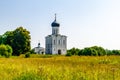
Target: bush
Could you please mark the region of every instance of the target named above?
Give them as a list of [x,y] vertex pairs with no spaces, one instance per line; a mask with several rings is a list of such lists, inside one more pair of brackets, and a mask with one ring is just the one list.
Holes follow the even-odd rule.
[[29,58],[30,56],[30,52],[28,52],[25,54],[25,58]]
[[3,56],[6,54],[7,50],[6,46],[2,44],[1,46],[0,44],[0,55]]
[[120,55],[120,50],[112,50],[112,53],[115,55]]
[[96,46],[95,46],[91,47],[91,48],[96,50],[99,56],[103,56],[107,54],[104,48]]
[[33,49],[31,50],[30,51],[31,54],[36,54],[35,50]]
[[102,47],[97,46],[93,46],[91,47],[87,47],[83,49],[74,48],[67,50],[67,52],[66,56],[77,55],[82,56],[80,55],[87,56],[98,56],[111,55],[120,55],[120,50],[110,50],[106,49],[106,50]]
[[6,45],[8,53],[7,55],[6,53],[6,57],[8,57],[12,56],[13,50],[11,46],[7,45]]
[[[98,54],[96,50],[91,48],[86,48],[82,50],[82,54],[88,56],[97,56]],[[80,53],[79,54],[80,56]]]
[[106,49],[106,55],[113,55],[113,54],[112,50],[110,50]]
[[83,55],[82,51],[83,53],[83,49],[79,51],[78,54],[79,56]]
[[73,55],[69,52],[67,52],[66,56],[71,56]]
[[12,54],[12,50],[11,46],[2,44],[1,46],[0,44],[0,54],[1,56],[5,56],[7,58],[11,56]]
[[106,50],[105,52],[104,48],[96,46],[92,46],[94,47],[88,47],[83,49],[79,51],[78,55],[81,56],[79,55],[92,56],[96,56],[100,55],[98,56],[106,55]]
[[90,55],[91,53],[90,52],[90,48],[85,48],[82,50],[82,54],[85,55]]
[[80,50],[81,49],[76,48],[72,48],[72,49],[67,50],[67,53],[73,55],[78,55],[78,54]]
[[94,49],[92,49],[91,55],[94,56],[98,56],[98,54],[96,50]]

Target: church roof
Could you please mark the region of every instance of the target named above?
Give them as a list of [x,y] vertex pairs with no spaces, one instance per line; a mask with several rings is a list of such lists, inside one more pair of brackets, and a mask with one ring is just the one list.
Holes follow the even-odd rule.
[[52,22],[51,26],[54,27],[59,27],[60,25],[56,20],[56,15],[55,13],[55,18],[54,22]]

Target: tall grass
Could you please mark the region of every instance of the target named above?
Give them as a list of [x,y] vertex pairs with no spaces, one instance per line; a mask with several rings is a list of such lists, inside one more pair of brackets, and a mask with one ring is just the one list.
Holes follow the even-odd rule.
[[15,58],[7,58],[9,59],[4,58],[0,58],[0,80],[119,80],[120,78],[120,56],[103,56],[99,57],[89,56],[74,56],[70,57],[60,56],[53,56],[55,57],[51,57],[33,58],[21,58],[23,57]]

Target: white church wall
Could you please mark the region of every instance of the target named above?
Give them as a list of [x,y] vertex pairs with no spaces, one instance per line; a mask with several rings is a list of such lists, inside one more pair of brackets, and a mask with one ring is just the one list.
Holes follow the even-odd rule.
[[[57,35],[56,37],[56,35],[52,35],[52,53],[54,54],[58,54],[58,50],[61,50],[61,54],[62,54],[66,53],[66,36]],[[64,43],[64,41],[65,41],[65,42]]]

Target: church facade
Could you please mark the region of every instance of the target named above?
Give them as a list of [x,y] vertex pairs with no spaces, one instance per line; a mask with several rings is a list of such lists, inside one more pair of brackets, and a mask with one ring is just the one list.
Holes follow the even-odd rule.
[[67,36],[59,34],[59,31],[60,25],[61,24],[57,23],[56,19],[56,15],[55,14],[55,19],[52,23],[51,25],[52,29],[52,34],[45,37],[45,53],[48,54],[57,54],[62,55],[66,54],[67,50]]

